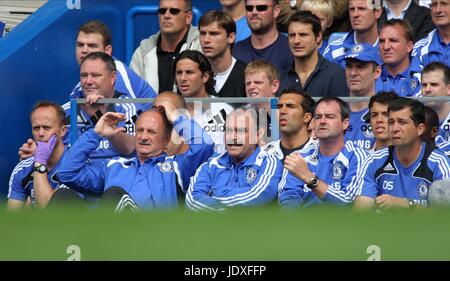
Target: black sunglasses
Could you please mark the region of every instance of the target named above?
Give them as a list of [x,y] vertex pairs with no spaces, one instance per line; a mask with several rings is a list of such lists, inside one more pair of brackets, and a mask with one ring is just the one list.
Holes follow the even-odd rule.
[[260,12],[265,11],[267,10],[269,6],[272,6],[270,5],[254,5],[256,6],[250,5],[246,5],[245,8],[247,12],[252,12],[256,7],[256,10]]
[[173,15],[178,15],[182,10],[177,8],[158,8],[157,11],[157,13],[161,15],[165,15],[167,11],[171,12],[169,13]]

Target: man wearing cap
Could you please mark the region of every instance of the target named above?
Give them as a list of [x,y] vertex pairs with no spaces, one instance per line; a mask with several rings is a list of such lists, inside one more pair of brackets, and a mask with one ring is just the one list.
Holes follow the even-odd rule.
[[[360,44],[354,46],[345,56],[346,67],[345,70],[347,83],[350,97],[371,97],[375,95],[375,82],[381,73],[381,60],[376,49],[368,44]],[[365,149],[371,149],[375,141],[371,126],[367,121],[369,118],[369,113],[368,102],[352,102],[350,105],[350,123],[345,135],[345,140],[353,142],[355,146]]]

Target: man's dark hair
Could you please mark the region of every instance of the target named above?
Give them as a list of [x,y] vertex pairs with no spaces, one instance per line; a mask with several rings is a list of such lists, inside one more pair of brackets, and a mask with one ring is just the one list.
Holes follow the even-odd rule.
[[385,105],[389,106],[390,103],[395,99],[399,97],[394,91],[380,91],[375,95],[370,98],[369,105],[368,104],[369,112],[375,102]]
[[317,109],[318,105],[323,102],[329,103],[330,102],[335,102],[339,105],[340,109],[341,119],[342,120],[349,118],[350,113],[350,109],[348,104],[344,101],[338,97],[330,96],[329,96],[321,98],[317,103],[316,102],[315,109]]
[[409,108],[411,112],[411,116],[410,116],[414,123],[416,127],[420,124],[425,124],[425,111],[423,103],[417,100],[411,98],[399,97],[391,102],[388,108],[389,113],[399,111],[404,109]]
[[99,59],[104,62],[110,72],[115,72],[116,70],[116,65],[114,59],[109,55],[103,52],[91,52],[93,53],[89,53],[86,57],[84,57],[80,64],[80,67],[85,61],[90,60],[94,60]]
[[302,10],[303,11],[298,11],[293,14],[289,19],[288,26],[293,22],[295,22],[305,24],[310,24],[312,28],[312,30],[316,38],[322,31],[321,26],[320,19],[310,11]]
[[283,95],[286,94],[296,94],[302,96],[302,100],[301,104],[300,104],[303,109],[304,113],[311,113],[313,116],[316,103],[308,93],[304,92],[292,87],[290,87],[281,91],[279,98]]
[[450,70],[449,66],[441,62],[435,61],[436,62],[432,62],[425,66],[422,71],[422,74],[434,71],[442,71],[443,73],[443,81],[446,85],[450,84]]
[[198,27],[199,31],[201,26],[207,26],[215,22],[217,23],[217,25],[225,30],[228,37],[231,33],[236,33],[236,24],[231,16],[224,12],[219,10],[211,10],[206,13],[200,17]]
[[431,136],[434,128],[436,135],[439,130],[439,117],[437,113],[434,109],[430,107],[425,105],[424,107],[425,119],[425,130],[423,134],[421,135],[421,139],[422,141],[434,143],[434,137],[436,136]]
[[66,120],[66,116],[65,112],[62,107],[58,104],[54,102],[50,101],[38,101],[33,107],[30,114],[30,118],[31,120],[31,116],[37,109],[47,107],[52,107],[56,111],[58,123],[62,126],[67,124]]
[[79,32],[82,32],[86,34],[91,34],[96,33],[100,34],[103,38],[103,42],[104,46],[105,47],[109,45],[112,45],[112,37],[111,32],[107,25],[102,22],[98,20],[93,20],[85,23],[79,28]]
[[215,95],[216,94],[214,86],[216,81],[213,76],[214,74],[211,65],[206,57],[200,52],[196,50],[185,50],[178,55],[175,59],[173,65],[173,73],[176,77],[176,66],[179,61],[183,59],[188,59],[196,63],[203,74],[208,74],[209,78],[205,85],[206,92],[211,95]]
[[[279,0],[272,0],[273,5],[276,6],[274,5],[279,5]],[[247,1],[249,0],[245,0],[245,3],[249,2]]]
[[382,23],[381,27],[380,31],[381,30],[386,27],[391,26],[389,27],[400,26],[403,30],[404,36],[407,41],[411,41],[414,42],[415,36],[414,31],[410,23],[404,20],[400,19],[391,19],[387,21],[383,23]]

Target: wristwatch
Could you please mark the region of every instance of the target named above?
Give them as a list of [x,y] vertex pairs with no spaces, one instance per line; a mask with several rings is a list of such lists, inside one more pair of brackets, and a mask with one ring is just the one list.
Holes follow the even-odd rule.
[[42,164],[39,165],[34,167],[34,171],[36,171],[40,173],[46,173],[48,170],[46,165]]
[[319,184],[319,178],[316,176],[314,176],[314,177],[310,179],[309,184],[308,182],[306,186],[312,190],[312,189],[316,188]]

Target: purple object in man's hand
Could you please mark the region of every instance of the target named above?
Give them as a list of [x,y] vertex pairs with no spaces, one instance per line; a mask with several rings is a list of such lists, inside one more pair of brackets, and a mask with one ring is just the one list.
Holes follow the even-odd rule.
[[35,162],[37,162],[46,165],[49,158],[52,153],[57,141],[57,139],[56,135],[52,135],[48,142],[45,142],[37,141],[37,149],[35,155]]

